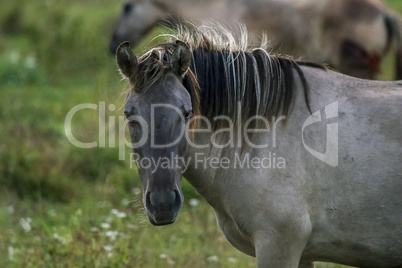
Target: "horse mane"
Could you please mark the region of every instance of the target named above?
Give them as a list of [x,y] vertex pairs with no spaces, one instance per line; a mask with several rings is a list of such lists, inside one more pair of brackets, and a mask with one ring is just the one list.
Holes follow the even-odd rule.
[[[176,35],[166,35],[170,40],[166,43],[156,45],[140,58],[137,79],[134,88],[138,90],[151,84],[161,77],[170,66],[171,57],[176,45],[175,41],[180,40],[189,46],[192,58],[190,67],[183,79],[183,85],[188,91],[191,97],[194,115],[203,115],[210,119],[220,116],[226,116],[235,120],[241,106],[240,116],[246,120],[252,116],[262,116],[270,120],[282,115],[287,116],[290,112],[295,96],[295,70],[301,81],[303,87],[306,105],[310,112],[308,85],[300,66],[310,66],[325,69],[323,65],[312,63],[295,61],[289,57],[281,56],[272,56],[266,51],[269,49],[266,37],[261,38],[262,44],[257,47],[250,45],[245,27],[239,26],[240,31],[234,32],[218,24],[217,26],[205,25],[198,27],[177,26]],[[221,127],[225,120],[218,120],[214,128]]]

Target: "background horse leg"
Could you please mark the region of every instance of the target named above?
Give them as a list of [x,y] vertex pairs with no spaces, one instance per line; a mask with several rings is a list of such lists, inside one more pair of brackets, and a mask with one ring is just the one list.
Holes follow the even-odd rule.
[[[396,79],[398,80],[402,80],[402,48],[400,48],[397,53],[396,60]],[[400,45],[402,46],[402,41]]]
[[395,26],[395,35],[397,39],[397,49],[396,53],[395,70],[395,75],[396,80],[402,80],[402,18],[398,18],[397,24],[399,25]]

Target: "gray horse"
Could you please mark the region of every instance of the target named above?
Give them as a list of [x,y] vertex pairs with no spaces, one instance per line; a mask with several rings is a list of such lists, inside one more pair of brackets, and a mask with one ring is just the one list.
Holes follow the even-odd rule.
[[266,31],[272,44],[270,50],[276,53],[291,55],[296,58],[303,58],[311,61],[326,63],[342,73],[357,77],[373,79],[380,71],[380,62],[386,54],[393,47],[398,47],[396,59],[396,79],[402,79],[402,44],[400,40],[400,27],[398,23],[398,16],[390,11],[378,1],[374,0],[248,0],[207,0],[199,1],[177,0],[127,0],[115,28],[110,45],[111,52],[115,53],[117,46],[124,41],[130,41],[133,46],[152,29],[162,21],[169,23],[176,18],[188,20],[211,18],[217,21],[224,21],[234,25],[240,21],[244,21],[249,29],[257,36]]
[[[322,66],[269,55],[263,48],[248,49],[246,36],[235,37],[225,29],[204,27],[182,31],[171,41],[156,46],[138,59],[130,49],[127,41],[118,47],[116,57],[121,74],[130,81],[131,88],[127,96],[124,111],[129,123],[133,149],[143,189],[143,200],[150,222],[155,225],[166,225],[174,222],[182,206],[181,177],[185,177],[215,210],[219,226],[230,243],[239,250],[257,258],[258,267],[289,268],[312,267],[315,260],[369,268],[402,267],[402,82],[379,82],[357,79],[327,70]],[[242,40],[242,44],[233,42]]]

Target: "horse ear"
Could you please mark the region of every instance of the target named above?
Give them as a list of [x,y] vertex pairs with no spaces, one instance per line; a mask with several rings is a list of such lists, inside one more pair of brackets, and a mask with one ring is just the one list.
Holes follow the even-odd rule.
[[188,69],[191,63],[191,54],[188,45],[181,41],[177,40],[176,43],[176,47],[173,53],[171,63],[171,67],[174,72],[181,77],[184,76]]
[[131,51],[129,42],[127,41],[119,45],[116,51],[116,58],[119,69],[123,77],[129,79],[131,84],[132,84],[132,76],[137,69],[138,67],[138,60],[134,53]]

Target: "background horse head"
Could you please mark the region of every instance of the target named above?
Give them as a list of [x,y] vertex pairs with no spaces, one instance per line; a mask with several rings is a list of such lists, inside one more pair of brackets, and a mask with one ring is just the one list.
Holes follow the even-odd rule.
[[129,41],[133,45],[137,44],[141,39],[153,29],[156,25],[167,17],[166,11],[163,5],[156,1],[142,0],[126,0],[123,5],[120,16],[115,25],[112,37],[109,46],[110,52],[114,54],[118,46],[125,41]]
[[[120,42],[129,41],[133,45],[137,44],[153,27],[163,20],[169,24],[172,17],[192,20],[209,18],[234,25],[240,21],[244,21],[250,31],[257,35],[263,32],[267,33],[272,43],[271,49],[273,53],[287,54],[297,58],[301,58],[311,61],[330,64],[334,69],[349,75],[362,78],[374,79],[380,72],[380,65],[384,56],[393,48],[402,46],[399,37],[398,15],[392,13],[377,0],[356,0],[322,1],[311,0],[300,2],[292,0],[280,1],[275,0],[259,1],[203,1],[199,3],[184,1],[130,0],[125,2],[110,42],[110,50],[113,54]],[[396,79],[402,79],[401,70],[399,67],[396,73]],[[401,56],[396,56],[397,66],[401,65]]]

